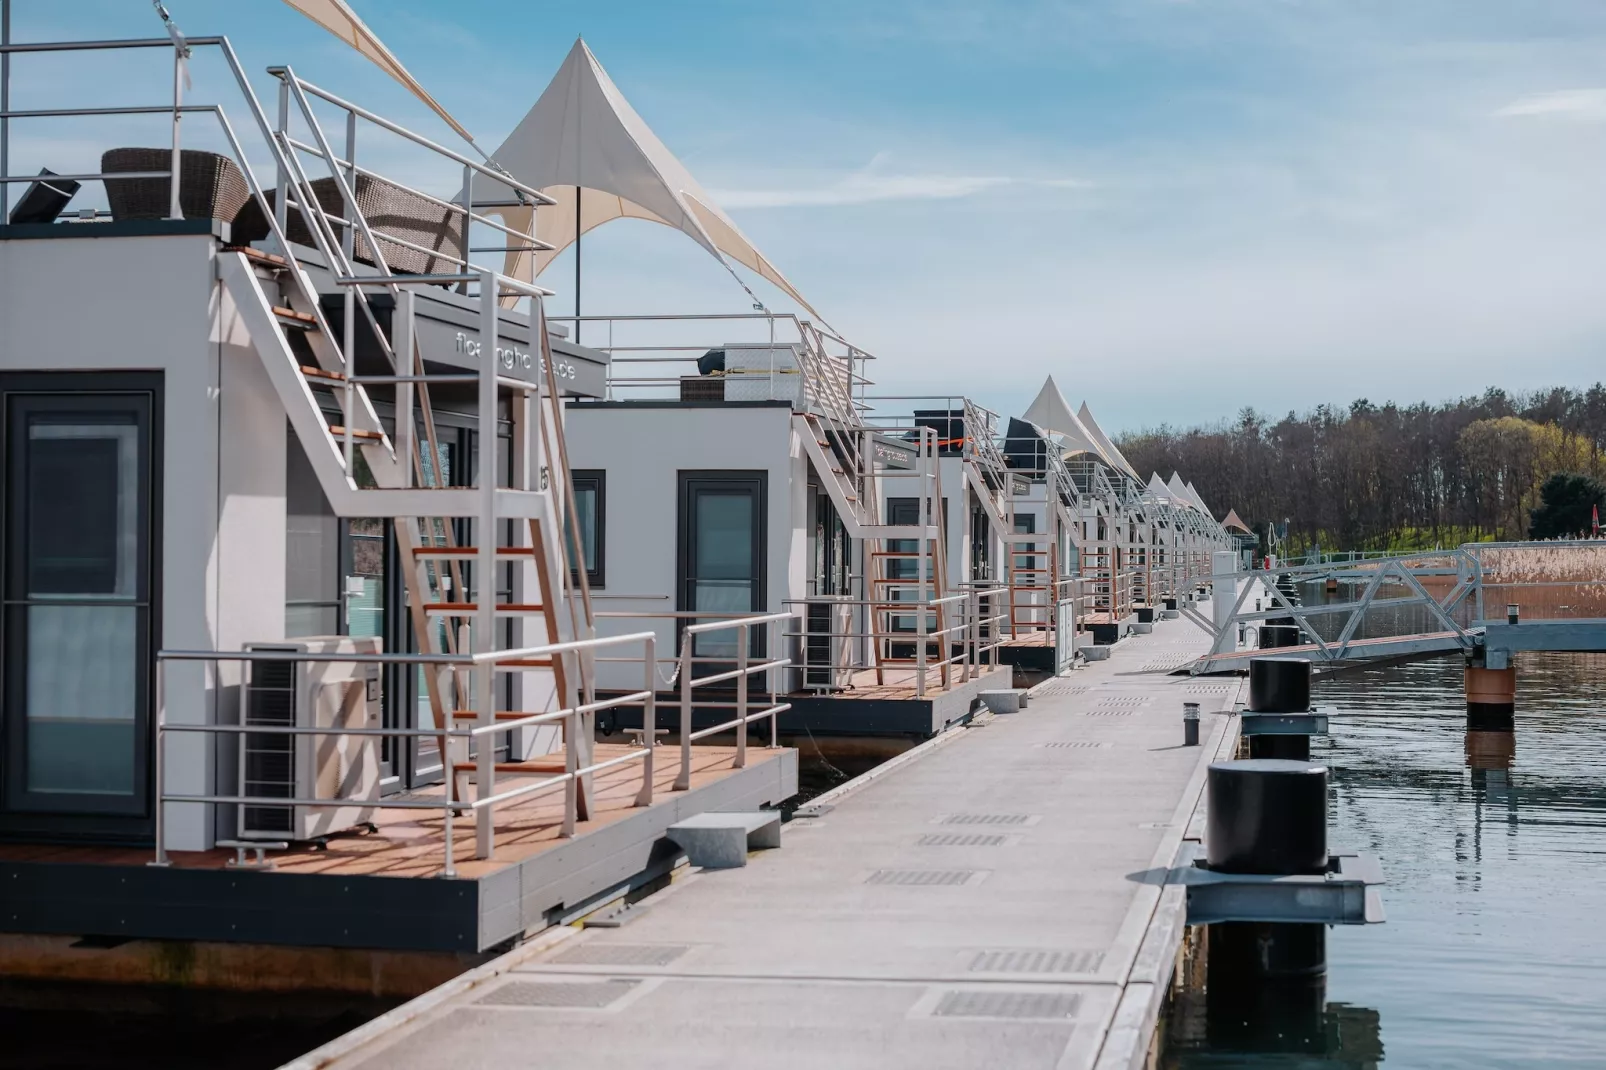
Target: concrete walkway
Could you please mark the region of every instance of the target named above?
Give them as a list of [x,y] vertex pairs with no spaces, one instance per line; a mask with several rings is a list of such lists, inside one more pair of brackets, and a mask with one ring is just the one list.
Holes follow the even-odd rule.
[[[755,855],[744,869],[695,873],[658,896],[627,926],[546,939],[446,992],[360,1031],[376,1038],[327,1065],[377,1070],[744,1067],[751,1068],[1052,1068],[1142,1066],[1182,932],[1181,889],[1161,892],[1155,873],[1171,863],[1195,815],[1208,762],[1229,752],[1236,739],[1237,679],[1172,677],[1162,672],[1204,651],[1208,638],[1183,619],[1120,643],[1111,658],[1039,687],[1027,709],[943,737],[785,828],[783,849]],[[1181,705],[1196,699],[1205,712],[1199,748],[1182,747]]]

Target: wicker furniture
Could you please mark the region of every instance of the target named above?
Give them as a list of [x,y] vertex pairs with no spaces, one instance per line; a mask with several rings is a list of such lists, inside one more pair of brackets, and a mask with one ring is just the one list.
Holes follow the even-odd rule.
[[[180,207],[183,218],[232,220],[250,198],[248,185],[238,166],[228,157],[200,150],[180,150]],[[161,178],[105,179],[104,183],[113,220],[168,218],[170,208],[170,179]],[[171,168],[172,154],[170,149],[129,147],[109,150],[101,158],[101,172],[107,173],[167,171]]]
[[[444,274],[459,271],[462,252],[462,215],[400,187],[368,175],[358,174],[354,191],[358,206],[371,231],[378,235],[397,238],[433,251],[427,254],[378,237],[388,267],[394,272],[413,274]],[[253,198],[233,221],[232,240],[241,244],[266,238],[270,229],[258,203]],[[346,219],[343,202],[334,178],[316,179],[310,184],[321,208],[329,215]],[[293,243],[312,247],[316,244],[298,210],[292,207],[287,214],[286,238]],[[355,235],[353,260],[372,265],[375,261],[370,246],[360,230]],[[266,193],[270,206],[276,203],[277,190]],[[333,228],[337,237],[343,229],[337,225]]]

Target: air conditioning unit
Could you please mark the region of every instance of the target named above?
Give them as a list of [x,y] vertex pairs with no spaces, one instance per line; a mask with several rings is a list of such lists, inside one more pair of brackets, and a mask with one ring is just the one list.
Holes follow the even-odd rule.
[[820,692],[838,692],[848,688],[852,681],[851,655],[852,645],[852,605],[845,600],[841,602],[811,601],[807,604],[801,638],[804,688]]
[[[378,799],[380,778],[379,736],[262,733],[242,732],[239,758],[241,794],[254,798],[350,800],[350,805],[331,807],[300,805],[246,805],[239,807],[239,839],[302,841],[316,839],[372,821],[374,807],[361,804]],[[277,660],[249,662],[243,702],[244,726],[292,726],[302,728],[380,728],[380,667],[378,663]],[[245,650],[314,655],[381,654],[379,638],[332,636],[303,638],[288,642],[247,644]]]

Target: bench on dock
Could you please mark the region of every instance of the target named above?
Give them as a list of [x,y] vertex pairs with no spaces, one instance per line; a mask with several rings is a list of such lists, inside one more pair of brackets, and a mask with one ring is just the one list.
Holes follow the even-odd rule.
[[667,836],[686,853],[691,864],[708,869],[745,867],[749,850],[781,847],[781,815],[779,811],[753,811],[749,812],[706,812],[669,826]]

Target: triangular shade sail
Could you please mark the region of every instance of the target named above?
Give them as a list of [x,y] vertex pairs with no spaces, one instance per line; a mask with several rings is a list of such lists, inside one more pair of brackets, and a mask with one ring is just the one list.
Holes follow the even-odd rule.
[[[755,248],[627,102],[582,40],[577,40],[551,83],[493,156],[497,164],[525,184],[539,189],[559,203],[534,212],[537,238],[555,247],[549,250],[507,253],[506,271],[514,277],[531,281],[583,232],[618,218],[645,219],[679,229],[723,261],[726,256],[761,275],[815,316],[819,315],[786,278]],[[474,177],[474,199],[484,201],[514,200],[510,189],[485,176]],[[529,233],[533,208],[513,207],[486,210],[500,214],[508,226]],[[578,229],[575,187],[580,187]]]
[[1114,467],[1129,475],[1135,480],[1141,481],[1141,477],[1100,428],[1085,400],[1077,415],[1082,424],[1099,445],[1100,449]]
[[1024,419],[1046,430],[1061,436],[1068,451],[1087,451],[1113,466],[1114,462],[1109,458],[1069,406],[1054,380],[1050,375],[1024,415]]
[[1238,516],[1234,510],[1230,509],[1226,517],[1222,522],[1222,527],[1229,531],[1245,534],[1252,534],[1251,530]]
[[1197,509],[1197,505],[1189,494],[1178,473],[1174,472],[1170,480],[1167,484],[1167,488],[1174,502],[1185,507]]
[[415,80],[384,44],[358,17],[343,0],[284,0],[287,4],[319,24],[373,62],[427,105],[457,133],[472,144],[473,138],[465,128]]
[[1146,493],[1159,498],[1170,498],[1170,492],[1165,482],[1159,477],[1158,473],[1153,473],[1151,478],[1145,489]]
[[1185,485],[1191,499],[1198,505],[1200,509],[1213,517],[1213,514],[1191,481],[1185,484]]

